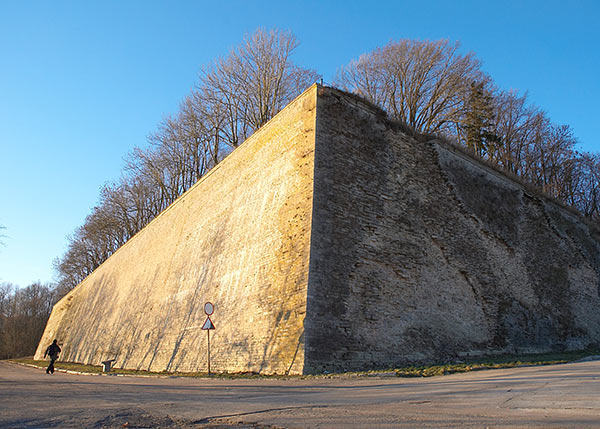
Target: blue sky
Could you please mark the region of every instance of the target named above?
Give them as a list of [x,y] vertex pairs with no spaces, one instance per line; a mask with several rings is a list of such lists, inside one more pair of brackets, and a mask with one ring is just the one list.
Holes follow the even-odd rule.
[[294,58],[298,64],[315,69],[330,83],[339,66],[391,40],[402,38],[461,41],[463,52],[474,51],[483,62],[483,67],[501,88],[528,91],[531,101],[544,109],[555,123],[572,125],[582,150],[600,151],[598,123],[600,95],[600,2],[592,1],[338,1],[233,1],[213,2],[191,1],[0,1],[0,224],[5,226],[4,246],[0,248],[0,281],[25,286],[35,281],[47,282],[53,280],[52,261],[66,250],[66,237],[80,224],[98,199],[100,186],[119,177],[125,155],[135,146],[145,146],[147,137],[166,114],[175,112],[180,101],[193,87],[200,67],[239,43],[245,34],[259,27],[291,29],[301,43]]

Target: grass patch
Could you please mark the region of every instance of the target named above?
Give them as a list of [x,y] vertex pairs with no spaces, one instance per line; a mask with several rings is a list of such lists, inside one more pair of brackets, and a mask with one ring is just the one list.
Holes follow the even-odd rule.
[[458,362],[419,366],[410,366],[394,369],[396,375],[400,377],[425,377],[489,369],[511,368],[525,366],[535,366],[561,364],[576,361],[585,357],[593,355],[600,355],[600,350],[594,349],[587,349],[589,350],[567,352],[538,354],[518,355],[519,356],[510,355],[468,359]]
[[[109,374],[118,375],[147,376],[182,377],[194,377],[198,378],[209,377],[208,372],[169,372],[165,371],[157,372],[142,370],[111,368]],[[211,373],[210,378],[237,379],[250,379],[273,378],[279,379],[298,378],[294,376],[274,375],[265,375],[252,372],[241,372],[237,373]],[[55,369],[60,370],[79,372],[89,374],[102,374],[102,366],[98,365],[89,365],[57,361],[55,364]],[[18,358],[8,359],[8,361],[33,366],[40,368],[47,368],[49,360],[35,360],[30,357],[24,358]]]
[[[399,377],[427,377],[489,369],[511,368],[525,366],[553,365],[576,361],[585,357],[595,355],[600,355],[600,349],[588,349],[581,351],[520,355],[512,355],[465,359],[448,363],[441,363],[419,366],[409,366],[392,369],[301,376],[287,375],[264,375],[251,372],[231,373],[212,373],[210,378],[233,379],[292,379],[315,378],[345,378],[382,376],[394,374]],[[209,376],[206,372],[155,372],[139,370],[113,368],[109,373],[114,375],[186,377],[204,378]],[[89,374],[102,374],[102,366],[63,362],[55,362],[55,369],[79,372]],[[44,360],[34,360],[30,357],[24,358],[8,359],[12,362],[46,368],[50,361]]]

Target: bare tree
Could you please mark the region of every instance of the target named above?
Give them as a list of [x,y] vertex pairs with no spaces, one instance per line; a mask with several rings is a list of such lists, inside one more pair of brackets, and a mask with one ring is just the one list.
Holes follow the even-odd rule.
[[548,121],[533,141],[533,153],[531,159],[531,171],[530,175],[533,183],[550,195],[565,201],[568,198],[567,193],[568,176],[572,175],[573,164],[576,160],[576,152],[575,150],[576,140],[570,127],[566,125],[560,126],[553,125]]
[[255,129],[260,128],[295,97],[321,76],[314,71],[302,68],[292,63],[291,56],[299,44],[294,35],[288,31],[258,29],[252,34],[246,36],[241,46],[232,55],[236,69],[232,78],[240,82],[242,89],[243,103],[246,108],[246,122]]
[[488,79],[480,70],[480,63],[471,52],[463,55],[458,52],[459,43],[451,44],[448,40],[422,41],[403,39],[363,55],[338,71],[335,84],[346,90],[355,92],[366,97],[386,110],[394,119],[402,121],[420,133],[441,133],[452,134],[466,113],[466,101],[469,97],[473,84]]
[[67,252],[55,262],[61,294],[72,289],[129,239],[172,203],[229,153],[319,77],[314,71],[299,67],[291,61],[291,55],[298,45],[296,38],[289,32],[261,29],[245,37],[242,44],[201,71],[200,80],[194,91],[183,99],[176,114],[168,116],[160,123],[156,131],[149,135],[147,147],[135,149],[127,158],[121,179],[102,188],[99,203],[70,237]]
[[48,285],[43,285],[39,283],[34,283],[22,289],[4,282],[0,287],[0,359],[32,355],[42,335],[54,301],[54,289]]
[[528,105],[526,95],[520,96],[514,91],[495,93],[494,100],[494,117],[491,132],[494,136],[494,144],[488,148],[487,155],[490,160],[511,173],[525,176],[528,169],[526,162],[531,142],[536,132],[545,120],[543,114],[538,108]]
[[306,88],[321,77],[315,71],[297,66],[291,60],[291,56],[298,45],[298,41],[292,33],[288,31],[259,29],[250,35],[246,35],[241,45],[231,51],[227,57],[221,58],[202,70],[195,98],[201,105],[210,106],[210,111],[218,117],[212,121],[221,124],[224,138],[229,145],[236,147],[254,131],[263,125]]
[[600,221],[600,154],[584,152],[578,156],[571,169],[572,173],[566,179],[564,183],[566,188],[566,202],[577,209],[585,216],[597,222]]

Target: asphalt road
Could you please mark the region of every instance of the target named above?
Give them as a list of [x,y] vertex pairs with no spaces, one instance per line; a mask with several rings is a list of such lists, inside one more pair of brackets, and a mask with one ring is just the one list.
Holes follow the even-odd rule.
[[241,427],[314,428],[428,427],[495,428],[600,427],[600,360],[562,365],[481,371],[437,377],[412,379],[389,377],[344,379],[240,380],[123,377],[94,375],[88,376],[59,373],[48,375],[41,370],[0,361],[0,427],[17,428],[80,427],[141,427],[220,428]]

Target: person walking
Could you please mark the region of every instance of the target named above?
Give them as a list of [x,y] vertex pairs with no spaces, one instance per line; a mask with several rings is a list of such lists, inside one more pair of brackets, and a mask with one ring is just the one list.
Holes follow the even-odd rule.
[[54,373],[55,370],[54,365],[55,362],[58,358],[59,353],[61,352],[61,348],[58,346],[57,341],[55,338],[53,342],[45,351],[44,357],[49,356],[51,360],[49,365],[46,371],[47,374]]

